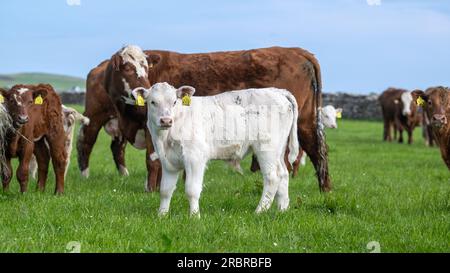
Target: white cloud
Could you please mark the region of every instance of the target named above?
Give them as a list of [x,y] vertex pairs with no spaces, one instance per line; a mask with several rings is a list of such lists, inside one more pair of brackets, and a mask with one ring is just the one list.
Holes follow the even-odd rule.
[[81,4],[81,0],[66,0],[67,5],[72,6],[80,6]]
[[381,1],[382,0],[366,0],[368,5],[371,6],[380,6],[382,4]]

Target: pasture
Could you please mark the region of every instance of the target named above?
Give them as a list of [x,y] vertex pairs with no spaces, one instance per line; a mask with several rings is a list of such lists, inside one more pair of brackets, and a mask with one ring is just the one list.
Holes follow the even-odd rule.
[[423,143],[420,127],[415,132],[415,141],[412,146],[381,142],[382,122],[339,120],[339,130],[326,130],[329,147],[330,170],[334,188],[331,194],[320,194],[311,163],[300,170],[298,177],[290,180],[290,192],[291,206],[288,212],[279,213],[274,205],[269,212],[261,215],[254,214],[262,189],[262,176],[249,171],[250,157],[243,162],[244,176],[234,172],[224,162],[211,162],[205,177],[205,186],[200,202],[202,219],[195,219],[188,217],[188,203],[184,195],[184,183],[179,183],[173,198],[170,214],[165,218],[158,218],[159,195],[144,192],[145,167],[144,152],[128,147],[126,156],[130,177],[119,177],[112,160],[109,137],[102,131],[90,159],[90,179],[86,180],[79,175],[74,147],[64,196],[53,197],[54,177],[51,169],[46,193],[35,192],[35,182],[30,180],[30,191],[23,195],[19,193],[18,184],[14,177],[10,193],[0,193],[0,252],[65,252],[69,242],[80,242],[81,252],[341,252],[370,252],[366,245],[373,240],[379,243],[381,252],[450,252],[450,177],[437,148],[427,148]]

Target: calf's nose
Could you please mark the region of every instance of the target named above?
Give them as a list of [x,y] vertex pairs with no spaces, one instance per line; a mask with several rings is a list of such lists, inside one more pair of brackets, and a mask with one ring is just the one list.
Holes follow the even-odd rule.
[[164,126],[172,126],[173,121],[171,120],[173,119],[169,118],[163,117],[165,118],[161,118],[160,121],[161,125]]
[[438,123],[442,125],[443,124],[447,124],[447,117],[445,115],[441,114],[435,114],[434,116],[433,114],[432,120],[433,122]]
[[28,122],[29,118],[28,116],[24,116],[22,115],[18,117],[18,119],[19,123],[24,124]]

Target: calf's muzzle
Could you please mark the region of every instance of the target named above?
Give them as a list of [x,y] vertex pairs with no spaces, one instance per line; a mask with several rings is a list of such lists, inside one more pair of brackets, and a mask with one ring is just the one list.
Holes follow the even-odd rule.
[[160,118],[160,123],[161,127],[168,128],[172,126],[173,122],[172,118],[165,117],[161,117],[163,118]]
[[442,126],[447,124],[447,117],[443,114],[434,114],[432,117],[432,124],[437,127],[442,127]]

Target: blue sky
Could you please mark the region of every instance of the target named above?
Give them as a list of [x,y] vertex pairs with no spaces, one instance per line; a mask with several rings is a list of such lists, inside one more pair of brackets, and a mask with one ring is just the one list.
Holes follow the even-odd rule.
[[[321,63],[325,91],[345,91],[357,93],[379,92],[389,86],[409,88],[424,88],[434,85],[450,85],[450,0],[382,0],[380,5],[369,5],[367,0],[229,0],[225,1],[199,0],[188,1],[102,0],[1,0],[0,5],[0,74],[23,72],[48,72],[85,77],[89,71],[101,61],[109,57],[124,44],[136,44],[145,49],[161,49],[185,52],[200,52],[257,48],[275,45],[303,47],[314,53]],[[380,0],[368,0],[375,3]],[[81,5],[69,5],[77,2]]]

